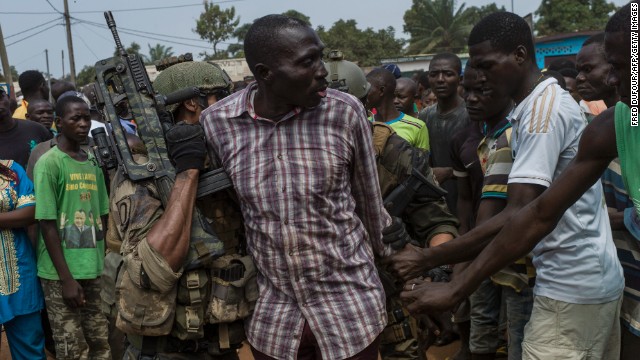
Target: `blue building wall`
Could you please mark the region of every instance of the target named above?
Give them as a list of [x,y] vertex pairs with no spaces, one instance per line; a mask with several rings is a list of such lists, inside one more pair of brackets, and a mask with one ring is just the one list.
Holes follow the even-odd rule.
[[579,35],[577,36],[557,41],[545,42],[540,42],[535,44],[536,61],[539,68],[545,68],[545,58],[549,57],[577,55],[583,43],[591,35]]

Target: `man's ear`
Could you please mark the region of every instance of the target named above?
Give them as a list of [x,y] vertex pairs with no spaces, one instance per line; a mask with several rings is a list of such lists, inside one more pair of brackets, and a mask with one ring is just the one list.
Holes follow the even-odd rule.
[[255,73],[256,79],[261,79],[264,81],[270,81],[272,76],[272,73],[268,65],[267,65],[263,63],[257,63],[255,67],[256,75]]
[[515,59],[518,64],[519,65],[520,65],[525,62],[530,55],[527,50],[526,47],[522,45],[518,45],[514,51],[513,52],[514,59]]
[[191,99],[183,101],[182,106],[186,107],[184,108],[191,112],[197,112],[198,108],[198,105],[197,100],[193,99]]

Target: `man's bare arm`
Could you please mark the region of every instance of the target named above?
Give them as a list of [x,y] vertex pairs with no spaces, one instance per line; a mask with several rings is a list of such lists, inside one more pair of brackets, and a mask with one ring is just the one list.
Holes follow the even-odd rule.
[[558,179],[553,182],[549,189],[515,215],[507,222],[502,230],[495,238],[470,265],[465,273],[457,278],[461,285],[457,290],[462,294],[468,294],[485,278],[531,251],[539,241],[553,230],[567,209],[577,201],[599,178],[608,165],[617,155],[613,117],[613,108],[598,117],[587,127],[581,139],[578,152],[575,158]]
[[191,224],[195,203],[199,170],[195,169],[189,169],[178,174],[170,195],[166,209],[158,221],[152,227],[147,236],[147,242],[153,248],[163,257],[174,271],[178,271],[181,267],[188,252],[190,236]]

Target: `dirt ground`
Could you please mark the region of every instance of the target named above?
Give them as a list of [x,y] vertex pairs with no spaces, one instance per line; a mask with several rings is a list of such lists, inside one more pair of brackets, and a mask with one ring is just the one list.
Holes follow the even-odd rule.
[[[431,347],[427,353],[428,360],[445,360],[456,352],[459,346],[459,340],[453,343],[446,346],[440,347]],[[2,337],[0,349],[0,360],[10,360],[11,358],[10,353],[5,335],[2,332]],[[240,349],[240,360],[253,360],[249,347],[246,345]],[[50,360],[54,360],[54,358],[49,358]]]

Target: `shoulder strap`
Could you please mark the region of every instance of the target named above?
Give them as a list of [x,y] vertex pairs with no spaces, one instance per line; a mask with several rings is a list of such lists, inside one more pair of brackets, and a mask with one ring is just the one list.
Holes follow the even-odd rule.
[[372,137],[374,149],[377,158],[381,155],[386,145],[388,138],[396,132],[388,125],[383,122],[374,121],[373,124],[373,135]]

